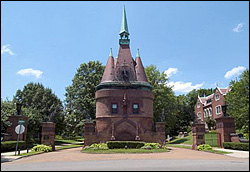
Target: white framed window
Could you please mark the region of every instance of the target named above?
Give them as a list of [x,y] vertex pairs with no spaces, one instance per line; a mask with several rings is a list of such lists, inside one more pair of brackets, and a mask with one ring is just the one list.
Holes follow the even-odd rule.
[[209,108],[209,116],[212,116],[212,108]]
[[201,112],[198,112],[197,115],[197,119],[201,119]]
[[197,108],[200,108],[200,102],[197,103]]
[[215,107],[216,115],[222,114],[221,113],[221,105]]
[[220,95],[218,94],[215,95],[215,99],[217,102],[220,98]]

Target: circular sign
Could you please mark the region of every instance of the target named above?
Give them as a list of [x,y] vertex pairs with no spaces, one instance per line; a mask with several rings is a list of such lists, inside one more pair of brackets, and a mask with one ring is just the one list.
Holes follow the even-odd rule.
[[16,125],[15,131],[17,134],[21,134],[25,131],[25,127],[22,125],[18,125],[17,127]]

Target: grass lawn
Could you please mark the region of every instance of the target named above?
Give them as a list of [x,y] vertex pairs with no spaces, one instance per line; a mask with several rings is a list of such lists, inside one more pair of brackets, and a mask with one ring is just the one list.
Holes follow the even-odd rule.
[[167,149],[153,149],[149,150],[141,149],[115,149],[101,150],[97,150],[89,149],[87,150],[83,150],[80,152],[85,153],[100,154],[107,154],[122,153],[128,154],[131,153],[154,153],[169,152],[169,150]]
[[[83,144],[83,141],[69,140],[55,140],[55,145],[67,144]],[[81,142],[82,143],[80,143],[80,142]]]

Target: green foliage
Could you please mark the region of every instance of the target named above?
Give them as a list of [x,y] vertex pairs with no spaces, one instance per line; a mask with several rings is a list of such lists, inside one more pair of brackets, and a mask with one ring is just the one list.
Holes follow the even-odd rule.
[[205,120],[205,121],[208,126],[209,130],[211,130],[215,127],[216,123],[217,122],[213,119],[209,117],[208,116]]
[[[1,152],[3,152],[14,151],[16,148],[17,141],[1,141]],[[25,144],[25,142],[23,141],[19,141],[18,144],[18,148],[19,148],[23,149]]]
[[226,95],[227,109],[227,114],[230,116],[235,118],[236,125],[236,129],[243,131],[245,133],[249,133],[249,70],[247,69],[240,75],[240,79],[238,82],[232,81],[230,83],[231,91]]
[[13,100],[14,102],[18,102],[23,104],[22,114],[29,117],[28,134],[31,135],[35,134],[39,132],[40,132],[40,123],[50,121],[55,122],[56,126],[56,133],[60,133],[60,132],[63,128],[64,124],[62,123],[64,122],[63,115],[63,107],[62,103],[58,97],[53,93],[51,89],[47,88],[46,88],[40,83],[33,83],[31,82],[24,86],[23,90],[17,90],[16,95],[15,95]]
[[145,144],[145,142],[133,141],[108,141],[107,144],[108,148],[111,149],[125,149],[123,148],[131,149],[135,148],[137,149],[143,147]]
[[97,144],[95,143],[90,146],[86,146],[82,149],[85,150],[91,149],[96,150],[108,150],[109,149],[106,143],[101,143]]
[[50,146],[45,145],[41,144],[41,145],[34,146],[32,149],[32,151],[37,152],[51,152],[52,151],[52,147]]
[[212,150],[212,147],[208,144],[200,144],[202,145],[198,145],[197,148],[198,151],[203,150]]
[[249,133],[245,133],[244,136],[245,139],[249,140]]
[[158,143],[145,143],[143,147],[140,148],[143,149],[160,149],[161,147],[162,146]]
[[104,69],[104,66],[98,61],[88,61],[90,62],[81,64],[76,73],[74,77],[70,86],[66,87],[66,92],[65,94],[66,98],[65,103],[66,101],[66,114],[65,118],[66,124],[66,134],[69,136],[77,136],[82,134],[82,129],[84,126],[85,119],[95,119],[96,106],[95,95],[95,91],[96,91],[95,87],[100,83]]
[[223,142],[223,146],[225,149],[229,149],[240,150],[249,151],[249,143],[245,143],[235,142]]
[[11,115],[15,114],[16,110],[15,105],[13,102],[14,101],[5,100],[4,102],[1,98],[1,133],[5,133],[8,126],[12,125],[11,124],[8,120]]

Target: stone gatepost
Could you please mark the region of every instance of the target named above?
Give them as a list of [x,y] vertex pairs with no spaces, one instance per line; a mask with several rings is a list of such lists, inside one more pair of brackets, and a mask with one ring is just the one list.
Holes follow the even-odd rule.
[[84,146],[88,146],[95,142],[96,140],[95,128],[95,124],[92,122],[86,122],[85,125],[84,140]]
[[195,150],[196,150],[197,146],[201,144],[205,144],[205,124],[197,123],[196,123],[192,125],[192,134],[193,140],[192,149]]
[[166,138],[165,135],[165,127],[166,123],[164,122],[156,122],[155,124],[156,132],[158,137],[157,137],[156,141],[162,145],[166,144],[165,143]]
[[55,135],[55,123],[51,122],[43,122],[41,123],[42,127],[42,131],[41,136],[42,134],[41,143],[42,144],[47,145],[52,147],[52,150],[55,151],[55,145],[54,141]]
[[230,134],[233,133],[235,133],[235,121],[233,117],[223,116],[224,117],[217,118],[216,120],[216,124],[217,140],[217,145],[221,147],[222,147],[222,143],[225,142],[231,142],[231,138]]

